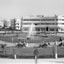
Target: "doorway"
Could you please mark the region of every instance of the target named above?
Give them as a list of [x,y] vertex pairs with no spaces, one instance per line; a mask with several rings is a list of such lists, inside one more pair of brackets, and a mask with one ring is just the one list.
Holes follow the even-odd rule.
[[46,27],[46,31],[48,31],[48,27]]

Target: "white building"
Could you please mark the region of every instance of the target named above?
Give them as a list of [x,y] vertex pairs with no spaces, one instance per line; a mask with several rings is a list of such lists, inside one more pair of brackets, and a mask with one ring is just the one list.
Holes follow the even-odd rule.
[[0,20],[0,28],[4,27],[4,23],[3,20]]
[[10,20],[6,20],[6,25],[7,27],[5,28],[10,28],[11,26],[11,21]]
[[58,16],[58,31],[60,32],[64,32],[64,16]]
[[51,32],[55,32],[58,31],[57,22],[58,20],[56,15],[54,16],[49,16],[51,17],[45,16],[43,16],[39,15],[41,16],[38,15],[36,16],[27,16],[23,17],[23,21],[22,19],[23,23],[23,29],[22,27],[23,31],[24,32],[28,32],[31,25],[32,24],[36,25],[35,26],[35,29],[36,33]]
[[21,30],[21,19],[16,19],[15,25],[15,29],[20,30]]

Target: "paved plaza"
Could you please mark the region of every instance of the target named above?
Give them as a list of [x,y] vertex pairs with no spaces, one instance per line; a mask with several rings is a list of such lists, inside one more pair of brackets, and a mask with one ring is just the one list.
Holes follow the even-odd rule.
[[[4,58],[0,58],[0,63],[3,64],[35,64],[35,60],[33,59],[10,59]],[[49,58],[47,59],[38,59],[38,60],[37,64],[64,64],[64,58],[60,58],[56,59]]]

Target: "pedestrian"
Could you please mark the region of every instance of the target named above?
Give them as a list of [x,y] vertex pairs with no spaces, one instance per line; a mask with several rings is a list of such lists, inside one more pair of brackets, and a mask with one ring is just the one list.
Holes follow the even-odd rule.
[[37,64],[37,60],[38,56],[39,53],[37,48],[35,48],[34,53],[33,51],[35,58],[35,64]]

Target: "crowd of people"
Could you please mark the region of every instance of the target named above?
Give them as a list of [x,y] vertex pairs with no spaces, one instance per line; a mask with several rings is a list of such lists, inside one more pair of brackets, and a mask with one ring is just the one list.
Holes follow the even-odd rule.
[[[23,41],[19,40],[19,44],[18,42],[17,47],[26,47],[27,46],[28,48],[28,41],[26,40],[21,40]],[[43,43],[42,41],[39,45],[39,47],[43,47],[41,48],[51,46],[51,42],[47,42],[47,43],[43,41]],[[63,42],[61,41],[63,41],[61,37],[60,36],[59,41],[56,42],[61,42],[56,46],[64,46]]]

